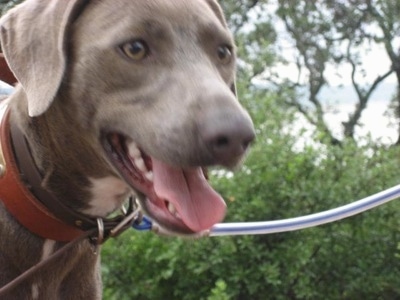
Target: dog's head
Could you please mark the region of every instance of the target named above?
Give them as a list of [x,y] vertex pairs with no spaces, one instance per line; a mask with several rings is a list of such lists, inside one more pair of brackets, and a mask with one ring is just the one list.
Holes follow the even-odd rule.
[[[225,212],[225,205],[222,199],[208,184],[203,173],[203,167],[214,165],[235,166],[241,161],[254,135],[251,119],[235,97],[235,47],[219,5],[213,0],[158,0],[140,1],[124,0],[96,1],[70,0],[66,1],[29,0],[12,11],[1,22],[1,44],[9,64],[27,95],[29,116],[39,118],[51,112],[51,106],[65,106],[65,118],[76,118],[82,131],[82,138],[92,141],[91,150],[104,158],[111,173],[116,174],[140,195],[142,205],[149,215],[168,228],[181,232],[196,232],[204,230],[221,221]],[[67,107],[80,107],[69,111]]]

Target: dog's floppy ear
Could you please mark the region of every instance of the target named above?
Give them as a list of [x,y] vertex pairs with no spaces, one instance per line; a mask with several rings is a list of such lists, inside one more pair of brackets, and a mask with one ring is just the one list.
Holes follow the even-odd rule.
[[0,21],[0,39],[2,50],[11,69],[27,94],[29,115],[33,117],[41,115],[49,108],[58,91],[66,69],[66,42],[67,28],[87,1],[83,0],[28,0],[8,12]]

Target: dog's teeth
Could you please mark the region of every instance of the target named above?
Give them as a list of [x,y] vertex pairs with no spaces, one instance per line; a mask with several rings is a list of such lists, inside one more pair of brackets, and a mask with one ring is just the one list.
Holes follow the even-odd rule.
[[171,214],[175,215],[177,212],[175,207],[172,203],[168,202],[168,209]]
[[146,166],[144,160],[138,147],[134,142],[130,142],[128,145],[128,149],[129,155],[133,160],[135,165],[138,169],[140,171],[144,174],[145,178],[149,180],[149,181],[153,181],[153,172],[149,171]]
[[168,202],[168,209],[170,213],[174,216],[179,219],[181,219],[180,215],[179,214],[176,209],[176,208],[172,203]]
[[128,148],[129,154],[132,158],[137,159],[141,158],[141,154],[139,149],[135,143],[131,142],[130,144],[129,142]]
[[150,171],[145,174],[146,179],[152,182],[154,181],[154,176],[153,172]]
[[136,166],[140,171],[144,173],[148,173],[149,171],[147,169],[143,159],[140,157],[141,158],[136,158],[135,157],[134,162]]

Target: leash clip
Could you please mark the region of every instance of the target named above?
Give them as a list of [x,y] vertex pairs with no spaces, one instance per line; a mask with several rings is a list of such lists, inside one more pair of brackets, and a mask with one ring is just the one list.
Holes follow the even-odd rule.
[[97,227],[97,235],[90,237],[90,240],[94,247],[93,252],[96,254],[99,247],[107,240],[112,237],[116,237],[126,230],[132,226],[132,224],[142,220],[142,216],[141,209],[136,199],[134,201],[131,196],[129,199],[129,204],[127,208],[123,206],[121,209],[122,214],[115,218],[115,222],[111,223],[107,219],[99,218],[96,219]]
[[138,202],[130,200],[130,206],[128,210],[125,214],[125,216],[118,225],[111,229],[109,233],[109,237],[115,237],[131,227],[133,223],[135,223],[142,219],[142,215],[140,206],[136,203]]

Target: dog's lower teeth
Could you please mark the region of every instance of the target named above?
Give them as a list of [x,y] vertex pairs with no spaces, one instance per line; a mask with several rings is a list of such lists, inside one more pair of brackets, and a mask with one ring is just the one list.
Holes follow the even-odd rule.
[[168,205],[168,209],[171,214],[177,218],[181,219],[180,218],[180,217],[177,211],[175,206],[171,203],[169,201]]
[[176,209],[174,205],[172,203],[168,203],[168,209],[170,213],[171,211],[171,214],[175,214],[176,213]]

